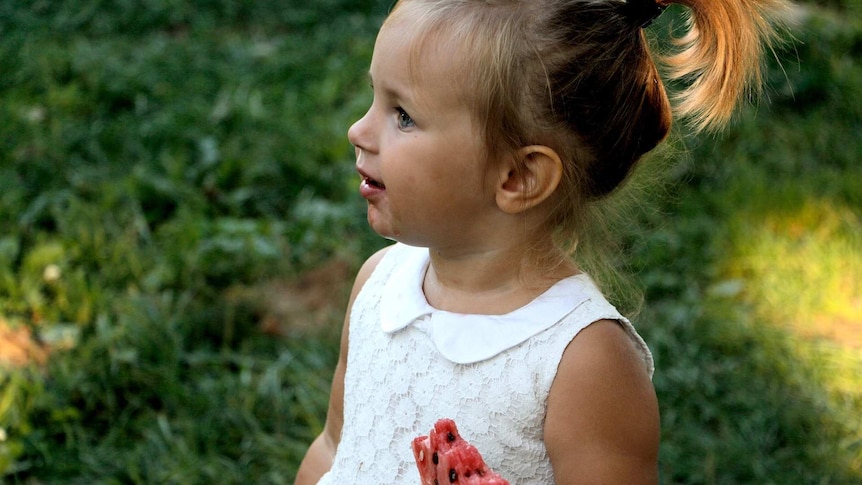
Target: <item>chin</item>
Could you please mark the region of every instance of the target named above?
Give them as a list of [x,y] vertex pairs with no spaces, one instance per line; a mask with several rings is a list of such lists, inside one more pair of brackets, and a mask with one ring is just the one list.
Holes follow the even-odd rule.
[[381,216],[379,212],[372,212],[373,209],[369,207],[367,218],[368,225],[375,233],[384,238],[393,240],[397,240],[396,237],[397,233],[393,230],[391,226],[387,221],[381,220]]

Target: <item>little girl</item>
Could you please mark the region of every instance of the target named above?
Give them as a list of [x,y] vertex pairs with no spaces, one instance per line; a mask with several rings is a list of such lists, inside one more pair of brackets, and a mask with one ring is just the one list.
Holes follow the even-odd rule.
[[[419,479],[410,446],[413,437],[427,432],[439,418],[454,418],[463,436],[479,449],[489,466],[514,484],[656,483],[660,417],[651,379],[654,360],[629,321],[604,299],[594,282],[569,259],[588,208],[618,188],[641,157],[666,138],[672,122],[671,106],[642,31],[666,6],[650,0],[400,0],[380,30],[369,71],[375,99],[367,113],[347,133],[356,150],[361,194],[368,202],[368,222],[378,234],[398,242],[372,256],[360,269],[351,295],[324,430],[311,445],[299,469],[296,484],[418,484]],[[757,85],[762,52],[774,38],[771,21],[785,5],[782,0],[674,0],[689,10],[688,34],[678,41],[679,50],[665,60],[671,80],[684,84],[675,101],[676,112],[701,130],[721,127],[746,89]]]

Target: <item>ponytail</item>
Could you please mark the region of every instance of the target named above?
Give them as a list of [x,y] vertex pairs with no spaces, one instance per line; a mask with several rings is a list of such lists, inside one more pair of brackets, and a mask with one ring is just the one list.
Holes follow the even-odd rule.
[[764,51],[771,51],[779,39],[777,29],[789,5],[786,0],[672,0],[668,3],[675,3],[688,7],[687,33],[673,42],[680,50],[661,59],[667,68],[669,80],[685,82],[686,87],[671,97],[677,114],[688,120],[697,131],[718,129],[728,121],[741,98],[759,91],[762,83],[761,74]]

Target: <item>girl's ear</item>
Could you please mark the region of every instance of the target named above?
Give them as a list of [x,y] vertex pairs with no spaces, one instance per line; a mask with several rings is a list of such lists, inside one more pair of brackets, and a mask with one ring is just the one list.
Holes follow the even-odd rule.
[[499,182],[496,189],[496,202],[499,208],[508,214],[516,214],[532,208],[547,200],[559,185],[563,171],[562,160],[555,150],[543,145],[532,145],[520,148],[510,160],[502,165],[499,174]]

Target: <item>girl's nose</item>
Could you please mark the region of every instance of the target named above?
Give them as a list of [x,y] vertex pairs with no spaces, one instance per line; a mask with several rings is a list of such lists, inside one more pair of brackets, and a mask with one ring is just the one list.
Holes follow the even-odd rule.
[[371,118],[370,120],[371,109],[364,116],[352,124],[347,133],[349,141],[358,149],[372,152],[376,150],[376,145],[373,136]]

